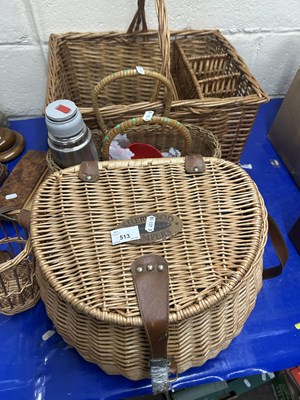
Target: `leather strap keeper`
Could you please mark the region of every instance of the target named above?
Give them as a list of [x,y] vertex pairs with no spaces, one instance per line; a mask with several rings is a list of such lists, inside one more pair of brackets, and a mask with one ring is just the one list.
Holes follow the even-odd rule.
[[203,158],[200,154],[193,154],[185,156],[185,169],[186,173],[193,174],[199,174],[205,172],[205,164]]
[[99,179],[99,175],[98,162],[96,161],[85,161],[81,163],[79,171],[79,179],[85,182],[97,182]]

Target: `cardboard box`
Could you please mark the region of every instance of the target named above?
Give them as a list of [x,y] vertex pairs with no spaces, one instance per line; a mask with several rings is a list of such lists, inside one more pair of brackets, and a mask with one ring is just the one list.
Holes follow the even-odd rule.
[[290,88],[277,114],[269,132],[269,138],[276,151],[299,187],[300,187],[300,109],[300,68],[299,68],[294,78]]

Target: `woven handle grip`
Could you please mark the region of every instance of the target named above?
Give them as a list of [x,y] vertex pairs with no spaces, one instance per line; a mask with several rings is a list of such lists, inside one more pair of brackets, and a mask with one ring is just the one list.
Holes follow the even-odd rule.
[[125,121],[118,125],[108,132],[103,141],[102,156],[103,161],[109,160],[109,147],[112,141],[117,135],[125,132],[129,129],[133,127],[145,125],[152,125],[157,124],[163,126],[170,126],[178,131],[179,134],[183,137],[184,143],[183,155],[189,154],[191,150],[192,142],[191,136],[188,130],[184,125],[177,121],[169,118],[164,117],[154,117],[149,121],[145,121],[141,118],[135,118]]
[[165,102],[164,116],[168,116],[171,107],[173,96],[173,92],[172,85],[169,80],[162,75],[154,71],[148,70],[144,70],[144,74],[140,74],[136,69],[129,69],[131,70],[120,71],[110,75],[101,80],[94,88],[92,92],[92,104],[95,115],[99,126],[104,136],[107,132],[104,120],[99,109],[98,96],[105,86],[116,80],[122,79],[127,77],[136,76],[147,76],[152,78],[160,82],[165,86],[167,90],[167,94]]
[[[156,0],[155,2],[158,21],[158,36],[159,44],[161,52],[162,60],[162,66],[161,73],[169,79],[171,75],[170,72],[170,33],[168,27],[168,22],[166,9],[165,4],[165,0]],[[135,15],[128,29],[127,33],[129,33],[141,31],[140,25],[142,22],[142,31],[147,32],[148,30],[146,22],[145,11],[145,0],[138,0],[138,7]]]

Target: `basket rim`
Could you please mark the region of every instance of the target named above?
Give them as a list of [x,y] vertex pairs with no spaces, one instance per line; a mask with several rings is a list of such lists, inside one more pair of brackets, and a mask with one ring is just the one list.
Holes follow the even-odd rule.
[[[61,284],[57,285],[57,281],[51,276],[45,274],[47,267],[44,257],[38,246],[35,249],[35,242],[38,235],[36,232],[37,228],[35,223],[38,212],[38,204],[39,198],[49,181],[55,177],[60,179],[64,175],[73,174],[78,173],[80,166],[79,165],[58,171],[52,173],[40,186],[36,194],[35,200],[32,209],[31,237],[33,249],[36,258],[37,266],[40,272],[51,287],[68,305],[74,308],[80,313],[84,313],[97,320],[108,322],[118,325],[125,326],[142,326],[143,322],[141,316],[130,316],[124,317],[113,311],[103,311],[99,309],[90,307],[82,302],[72,294],[68,293]],[[226,285],[222,286],[220,290],[195,304],[188,306],[184,309],[179,311],[174,311],[169,313],[169,323],[176,323],[201,313],[219,303],[225,300],[227,296],[233,294],[247,277],[252,274],[262,258],[264,248],[267,238],[267,230],[268,228],[267,215],[263,199],[255,183],[246,172],[239,166],[229,161],[222,159],[206,157],[204,161],[212,161],[218,163],[226,164],[235,169],[240,171],[245,179],[254,190],[253,194],[257,199],[261,205],[261,215],[257,216],[258,220],[255,223],[261,226],[259,251],[257,251],[248,270],[236,274],[234,281]],[[99,169],[111,169],[127,167],[139,167],[149,165],[174,164],[183,164],[185,159],[184,157],[172,158],[142,159],[130,160],[104,161],[98,163]]]
[[[227,49],[235,58],[251,86],[255,88],[255,94],[244,96],[217,98],[212,98],[204,97],[203,99],[189,100],[183,100],[173,101],[172,108],[179,107],[185,107],[194,109],[201,113],[200,107],[209,108],[224,106],[237,105],[244,104],[251,105],[263,103],[269,101],[269,96],[263,89],[257,80],[252,74],[243,59],[232,45],[219,30],[215,29],[211,30],[191,30],[178,30],[170,31],[171,42],[184,38],[195,38],[208,35],[212,35],[222,42]],[[158,30],[150,30],[147,32],[136,32],[130,33],[114,31],[109,32],[69,32],[58,34],[52,33],[49,38],[49,51],[48,72],[47,87],[44,108],[53,101],[57,100],[50,90],[51,86],[55,87],[55,82],[58,72],[58,65],[57,60],[58,48],[64,40],[74,40],[81,39],[88,40],[98,38],[104,40],[107,35],[107,40],[119,37],[124,39],[134,37],[145,37],[158,36]],[[84,116],[88,113],[94,113],[92,107],[78,107]],[[149,109],[149,102],[144,103],[135,103],[130,106],[129,110],[139,108],[143,104],[148,105]],[[121,105],[120,111],[124,112],[124,105]],[[114,107],[116,112],[118,106]]]
[[31,252],[32,248],[31,242],[30,238],[20,240],[20,238],[19,238],[9,237],[11,238],[0,240],[0,244],[4,243],[13,242],[21,242],[25,243],[25,245],[23,249],[14,257],[0,264],[0,274],[17,265],[21,262],[28,257]]
[[[49,40],[52,41],[62,39],[74,40],[79,39],[89,39],[98,37],[109,36],[113,37],[121,35],[123,37],[129,37],[136,36],[138,37],[158,35],[158,31],[154,29],[150,29],[146,32],[136,32],[128,33],[125,31],[116,31],[114,30],[102,32],[100,31],[90,31],[86,32],[78,31],[71,31],[59,33],[52,32],[49,36]],[[179,30],[170,30],[171,37],[173,35],[181,35],[185,36],[198,34],[196,35],[203,36],[209,34],[222,35],[220,30],[216,29],[204,29],[200,30],[192,29],[183,29]]]

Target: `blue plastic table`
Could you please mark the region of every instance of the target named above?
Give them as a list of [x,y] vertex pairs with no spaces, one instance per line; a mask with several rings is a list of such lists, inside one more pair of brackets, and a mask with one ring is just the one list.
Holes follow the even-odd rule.
[[[186,371],[173,385],[174,390],[215,380],[225,380],[257,373],[275,371],[300,364],[300,332],[295,325],[300,322],[299,298],[300,294],[300,257],[287,237],[287,233],[300,215],[300,197],[299,190],[276,154],[267,138],[267,133],[280,104],[280,100],[274,100],[261,107],[241,160],[241,164],[251,164],[253,169],[246,169],[260,189],[270,214],[275,218],[286,240],[289,250],[289,260],[282,275],[274,279],[265,281],[262,289],[258,296],[257,303],[239,336],[232,341],[231,345],[216,358],[207,362],[204,366]],[[48,341],[41,339],[44,333],[55,328],[46,315],[45,309],[41,300],[36,307],[19,315],[9,317],[0,315],[0,399],[13,400],[88,400],[117,399],[151,393],[150,380],[134,382],[118,376],[110,376],[101,371],[98,367],[83,360],[76,350],[69,347],[56,332]],[[43,118],[11,122],[11,128],[23,133],[27,141],[27,149],[45,149],[47,133]],[[272,247],[268,243],[265,253],[264,262],[266,267],[276,264],[277,260]],[[274,159],[279,160],[279,166],[271,165]],[[16,164],[16,160],[8,164],[10,169]]]

